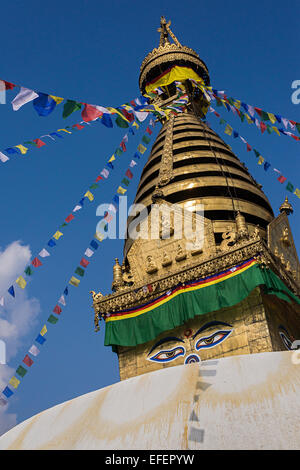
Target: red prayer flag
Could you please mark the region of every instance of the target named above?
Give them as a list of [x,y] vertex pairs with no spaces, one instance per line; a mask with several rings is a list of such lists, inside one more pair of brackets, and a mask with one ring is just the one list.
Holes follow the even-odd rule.
[[46,145],[45,142],[44,143],[41,139],[37,138],[38,139],[34,139],[33,142],[35,142],[37,147],[39,148],[45,145]]
[[88,261],[84,258],[82,258],[80,262],[80,265],[84,267],[85,268],[88,266],[89,262],[90,261]]
[[75,124],[71,127],[75,127],[79,130],[83,129],[84,127],[84,126],[79,124]]
[[247,142],[247,151],[251,151],[252,149],[252,148]]
[[134,178],[133,177],[133,175],[131,171],[129,170],[131,169],[127,169],[126,173],[124,174],[130,179]]
[[267,128],[266,124],[263,122],[261,122],[260,125],[261,132],[264,133],[264,132]]
[[260,117],[262,113],[262,110],[260,108],[254,107],[255,111],[259,114]]
[[62,311],[61,307],[57,305],[56,305],[53,310],[53,312],[59,315]]
[[30,366],[32,365],[34,361],[26,354],[26,355],[23,360],[23,361],[28,367],[32,367]]
[[152,134],[152,130],[148,127],[147,127],[146,131],[150,136]]
[[278,178],[277,178],[280,183],[283,183],[288,179],[282,175]]
[[15,85],[11,83],[4,80],[3,80],[5,84],[6,90],[11,89],[12,89],[16,86]]
[[126,150],[126,146],[124,142],[122,141],[120,144],[121,147],[124,153]]
[[75,218],[73,214],[70,214],[65,220],[65,222],[69,223],[69,222]]
[[134,115],[131,113],[130,113],[124,109],[123,108],[120,110],[122,113],[126,118],[130,122],[134,121]]
[[82,118],[85,122],[88,122],[94,120],[99,117],[103,115],[103,113],[95,108],[94,106],[87,104],[85,104],[81,114]]
[[97,182],[103,179],[103,177],[99,175],[96,179],[95,181]]
[[35,257],[32,261],[31,265],[32,264],[35,268],[36,266],[36,268],[42,265],[42,262],[38,259],[40,258]]

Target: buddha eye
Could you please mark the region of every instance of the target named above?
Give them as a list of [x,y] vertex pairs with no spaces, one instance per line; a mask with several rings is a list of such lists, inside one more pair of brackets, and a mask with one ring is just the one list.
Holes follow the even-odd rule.
[[160,351],[153,356],[152,356],[147,359],[153,361],[158,362],[169,362],[176,359],[180,356],[183,356],[185,353],[185,348],[183,347],[176,347],[170,350],[164,350]]
[[220,330],[207,337],[203,337],[196,341],[195,348],[197,350],[214,347],[215,346],[219,344],[227,338],[233,330]]

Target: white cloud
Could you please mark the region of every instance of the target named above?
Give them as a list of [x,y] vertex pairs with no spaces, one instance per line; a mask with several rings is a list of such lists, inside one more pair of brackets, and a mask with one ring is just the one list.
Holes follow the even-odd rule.
[[[4,341],[6,346],[6,363],[17,354],[22,344],[22,340],[31,329],[35,323],[40,310],[39,300],[33,298],[28,298],[26,288],[23,290],[16,287],[17,293],[15,298],[10,297],[7,290],[14,282],[17,277],[23,272],[31,257],[31,252],[29,246],[22,245],[19,241],[15,241],[0,252],[0,296],[6,292],[4,309],[0,307],[0,339]],[[0,407],[0,435],[5,432],[16,424],[16,415],[8,412],[9,404],[4,407]],[[0,392],[5,387],[15,371],[7,365],[0,364]]]

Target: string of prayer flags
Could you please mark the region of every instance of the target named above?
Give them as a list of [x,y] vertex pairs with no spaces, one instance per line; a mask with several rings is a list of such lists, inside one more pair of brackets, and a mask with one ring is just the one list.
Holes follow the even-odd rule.
[[[266,172],[271,168],[271,163],[265,160],[265,159],[260,153],[257,149],[252,148],[248,142],[240,135],[235,131],[233,129],[233,137],[239,137],[246,146],[247,151],[253,151],[255,155],[258,160],[257,161],[258,165],[262,166]],[[230,133],[226,132],[226,128],[230,127],[224,119],[220,118],[220,115],[213,109],[215,108],[210,107],[210,111],[214,114],[219,118],[219,123],[224,125],[226,126],[224,132],[225,133],[229,135],[231,135]],[[273,167],[273,171],[280,175],[276,179],[282,184],[286,182],[287,178],[281,174],[281,171]],[[288,181],[286,188],[287,191],[293,192],[294,187],[292,183]],[[293,193],[298,196],[297,192]]]

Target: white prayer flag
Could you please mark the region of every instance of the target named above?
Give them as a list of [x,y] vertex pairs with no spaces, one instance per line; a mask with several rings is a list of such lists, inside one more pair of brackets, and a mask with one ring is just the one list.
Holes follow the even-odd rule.
[[99,173],[103,176],[105,177],[103,178],[108,178],[109,174],[109,171],[105,169],[104,169]]
[[29,353],[33,355],[33,356],[37,356],[39,354],[40,350],[34,345],[33,344],[29,350]]
[[75,212],[83,208],[82,207],[81,205],[76,205],[74,209],[73,208],[73,212]]
[[142,122],[147,118],[149,113],[148,112],[134,111],[133,111],[135,116],[136,116],[139,121]]
[[65,301],[64,295],[61,295],[60,299],[58,300],[58,304],[59,303],[64,306],[66,306],[66,302]]
[[4,154],[1,152],[0,153],[0,160],[5,163],[5,162],[9,160],[9,157],[8,157]]
[[131,160],[130,164],[128,165],[132,168],[138,164],[133,160]]
[[4,306],[4,297],[1,297],[0,300],[0,304],[3,308]]
[[282,117],[281,119],[284,125],[285,129],[287,129],[288,121],[289,123],[288,119]]
[[50,256],[50,254],[46,249],[42,249],[39,254],[39,257],[40,255],[43,259],[44,258],[48,256]]
[[90,257],[95,253],[89,248],[87,248],[84,254],[86,255],[84,256]]
[[22,87],[21,86],[19,94],[13,99],[12,104],[13,110],[16,111],[22,107],[25,104],[33,100],[39,96],[37,93],[29,89]]

